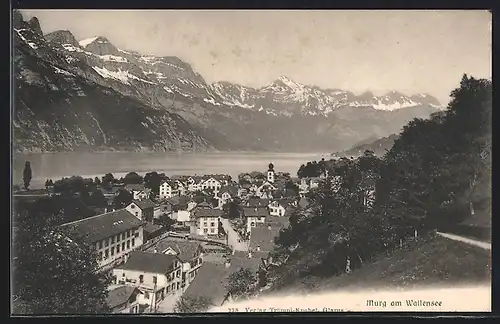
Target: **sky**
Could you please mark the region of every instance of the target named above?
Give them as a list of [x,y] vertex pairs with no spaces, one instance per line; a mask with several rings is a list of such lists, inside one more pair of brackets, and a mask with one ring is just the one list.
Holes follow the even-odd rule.
[[45,34],[59,29],[70,30],[78,40],[96,36],[104,36],[120,49],[161,56],[176,56],[187,62],[209,82],[226,81],[252,87],[262,87],[283,75],[297,82],[327,88],[338,88],[358,93],[371,90],[376,96],[394,89],[406,94],[427,93],[436,97],[444,104],[449,101],[449,93],[457,87],[463,73],[479,78],[491,78],[491,14],[484,10],[427,11],[407,10],[354,10],[350,11],[326,10],[134,10],[22,10],[25,18],[37,17]]

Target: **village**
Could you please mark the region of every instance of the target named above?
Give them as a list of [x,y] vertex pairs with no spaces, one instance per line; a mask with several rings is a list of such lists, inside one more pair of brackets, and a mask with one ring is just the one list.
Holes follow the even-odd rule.
[[[210,299],[214,306],[221,306],[232,299],[227,293],[226,286],[229,275],[243,268],[256,273],[265,269],[268,259],[280,230],[288,226],[289,217],[294,212],[308,207],[307,193],[318,186],[327,174],[312,178],[293,178],[288,173],[276,172],[271,162],[265,172],[254,171],[240,174],[235,182],[229,175],[177,175],[161,180],[157,195],[152,195],[151,190],[142,184],[113,185],[101,188],[105,197],[110,201],[123,191],[127,191],[133,199],[122,208],[107,208],[98,215],[63,224],[59,227],[71,238],[84,241],[95,248],[100,271],[107,272],[112,276],[113,282],[108,289],[108,304],[113,313],[174,313],[175,303],[183,296],[203,296]],[[165,224],[165,217],[170,221]]]

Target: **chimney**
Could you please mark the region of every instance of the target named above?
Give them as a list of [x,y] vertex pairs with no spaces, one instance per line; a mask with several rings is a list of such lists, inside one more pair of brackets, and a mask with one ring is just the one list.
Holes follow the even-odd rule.
[[225,268],[229,268],[231,266],[231,262],[230,259],[227,259],[225,262]]

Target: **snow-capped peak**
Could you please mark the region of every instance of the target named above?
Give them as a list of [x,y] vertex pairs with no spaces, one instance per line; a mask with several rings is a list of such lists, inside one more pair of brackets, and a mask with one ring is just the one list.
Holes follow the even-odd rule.
[[100,37],[97,36],[95,37],[93,37],[82,40],[79,41],[79,45],[85,48],[85,47],[93,42],[98,38]]
[[303,87],[303,85],[296,82],[292,80],[285,76],[280,76],[278,80],[282,82],[287,86],[293,89],[298,89]]

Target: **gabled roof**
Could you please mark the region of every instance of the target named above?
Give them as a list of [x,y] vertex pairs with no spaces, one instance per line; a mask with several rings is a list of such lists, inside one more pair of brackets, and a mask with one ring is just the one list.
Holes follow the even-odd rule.
[[220,189],[219,193],[221,194],[225,192],[229,193],[232,197],[237,196],[238,192],[238,188],[236,186],[230,185],[228,186],[224,186]]
[[251,208],[247,207],[243,207],[243,212],[245,217],[269,217],[270,215],[268,210],[267,207],[255,207]]
[[188,196],[184,196],[184,195],[182,196],[174,196],[166,199],[165,201],[170,204],[174,206],[181,205],[187,205],[192,199]]
[[126,263],[116,268],[118,269],[143,271],[150,273],[155,273],[164,274],[169,271],[173,269],[173,264],[175,260],[180,261],[178,257],[174,255],[170,255],[158,253],[145,252],[139,251],[131,251],[127,260]]
[[121,286],[109,291],[106,300],[107,303],[110,308],[114,308],[121,305],[126,304],[128,300],[132,297],[133,294],[138,294],[142,292],[136,287],[125,285]]
[[269,199],[253,198],[249,199],[244,203],[245,208],[246,207],[266,207],[269,205],[270,201]]
[[157,253],[163,253],[166,249],[170,248],[176,252],[178,257],[183,261],[187,261],[191,260],[194,256],[198,248],[203,248],[203,246],[198,242],[191,241],[187,241],[183,239],[164,239],[156,244],[156,245],[147,250],[149,251],[153,251],[156,249]]
[[133,203],[139,207],[142,210],[150,208],[154,208],[156,205],[154,202],[149,199],[144,199],[146,200],[132,200],[131,204],[132,203]]
[[82,239],[89,243],[94,243],[104,239],[141,226],[144,223],[125,209],[120,209],[115,211],[102,214],[77,221],[60,225],[61,230],[66,231],[68,234],[76,239]]
[[124,188],[129,191],[141,191],[145,189],[145,186],[142,184],[126,184]]
[[213,208],[213,206],[209,203],[206,201],[202,201],[202,202],[196,205],[196,207],[201,209],[204,208]]
[[195,217],[193,218],[208,217],[221,217],[222,215],[222,210],[218,209],[208,208],[199,208],[197,207],[193,210],[192,215]]

